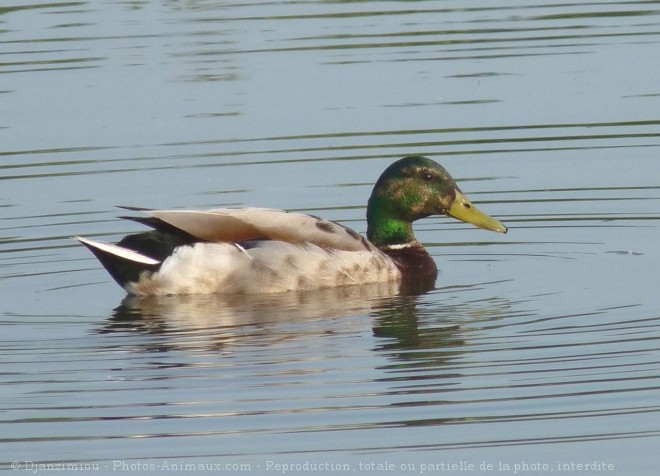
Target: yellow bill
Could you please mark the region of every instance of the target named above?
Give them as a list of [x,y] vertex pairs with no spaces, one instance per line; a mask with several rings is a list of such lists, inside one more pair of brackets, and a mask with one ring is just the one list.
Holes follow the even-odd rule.
[[469,223],[477,227],[497,232],[503,233],[507,233],[507,227],[497,220],[487,215],[476,208],[460,191],[456,190],[456,197],[448,213],[451,216],[462,221]]

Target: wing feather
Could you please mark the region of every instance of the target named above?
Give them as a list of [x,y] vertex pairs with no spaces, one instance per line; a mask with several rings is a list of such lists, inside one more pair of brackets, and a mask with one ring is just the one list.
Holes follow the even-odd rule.
[[237,242],[262,239],[278,240],[293,243],[312,243],[323,248],[349,251],[374,250],[373,246],[356,232],[339,224],[304,214],[272,209],[256,208],[244,208],[240,209],[219,209],[206,211],[192,210],[154,210],[146,211],[147,215],[161,220],[200,239],[213,242]]

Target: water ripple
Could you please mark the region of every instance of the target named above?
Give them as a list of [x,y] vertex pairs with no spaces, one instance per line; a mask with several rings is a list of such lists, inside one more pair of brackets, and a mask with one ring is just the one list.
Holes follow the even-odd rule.
[[[659,189],[657,152],[660,145],[656,54],[660,14],[655,2],[542,3],[374,2],[50,2],[0,7],[0,74],[2,78],[0,233],[1,422],[3,451],[18,461],[76,461],[107,464],[99,473],[110,472],[113,461],[241,461],[263,466],[265,460],[302,462],[331,459],[355,465],[371,459],[418,465],[423,459],[508,462],[534,457],[544,463],[604,459],[616,464],[617,474],[646,474],[657,444],[660,338],[657,238]],[[298,210],[335,219],[365,232],[365,204],[377,175],[396,157],[424,154],[443,163],[475,204],[511,227],[507,235],[488,234],[442,216],[419,220],[414,229],[440,267],[435,290],[404,296],[379,287],[262,297],[185,296],[149,300],[129,299],[70,237],[79,234],[111,241],[141,228],[135,223],[118,220],[115,205],[188,208],[253,205]]]

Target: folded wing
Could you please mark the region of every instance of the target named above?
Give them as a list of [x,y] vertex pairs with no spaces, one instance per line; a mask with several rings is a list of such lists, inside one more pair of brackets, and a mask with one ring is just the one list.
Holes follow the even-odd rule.
[[311,243],[326,249],[334,249],[348,251],[374,250],[374,247],[366,239],[354,231],[337,223],[304,214],[271,209],[255,208],[244,208],[240,209],[219,209],[206,211],[190,210],[152,210],[144,211],[147,215],[163,222],[201,240],[212,242],[240,242],[264,239],[283,241],[293,243]]

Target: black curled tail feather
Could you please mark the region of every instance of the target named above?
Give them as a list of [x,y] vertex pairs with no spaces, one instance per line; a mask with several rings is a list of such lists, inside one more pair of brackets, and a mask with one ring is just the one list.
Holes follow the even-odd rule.
[[90,250],[117,283],[123,287],[132,282],[137,282],[144,273],[150,273],[158,271],[162,262],[134,251],[115,245],[109,245],[105,243],[97,242],[83,238],[77,237],[75,238]]

